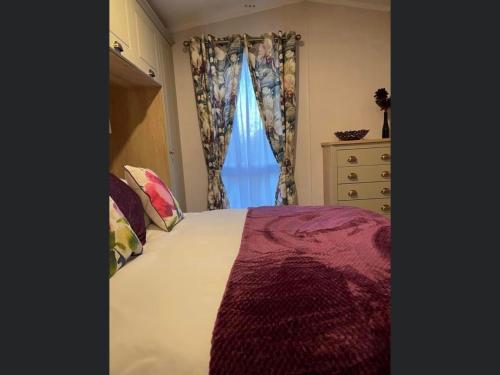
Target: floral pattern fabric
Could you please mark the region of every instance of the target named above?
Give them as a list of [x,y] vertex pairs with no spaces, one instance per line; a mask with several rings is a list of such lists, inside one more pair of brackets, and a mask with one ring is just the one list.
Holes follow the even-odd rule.
[[243,38],[237,35],[230,38],[229,43],[225,44],[218,43],[212,35],[198,37],[192,37],[190,44],[190,59],[201,138],[208,174],[208,210],[228,208],[229,204],[221,176],[221,172],[230,140],[241,71],[241,66],[244,47]]
[[142,244],[125,217],[111,197],[109,197],[109,277],[113,276],[127,261],[132,255],[138,255],[142,253]]
[[275,199],[276,205],[297,204],[296,186],[294,176],[295,154],[296,118],[295,74],[296,70],[296,45],[295,32],[289,32],[283,35],[271,33],[263,35],[263,41],[250,41],[245,37],[245,45],[248,50],[249,64],[253,85],[269,143],[276,159],[280,166],[280,174]]
[[163,182],[156,173],[149,169],[129,166],[125,166],[125,177],[129,186],[133,189],[140,198],[145,211],[154,223],[162,229],[170,232],[176,224],[182,220],[184,216],[182,211],[178,202],[170,190]]

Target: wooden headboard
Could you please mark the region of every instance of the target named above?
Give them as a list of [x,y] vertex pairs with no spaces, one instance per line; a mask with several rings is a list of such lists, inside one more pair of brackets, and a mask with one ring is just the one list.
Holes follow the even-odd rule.
[[168,151],[166,133],[166,119],[162,96],[162,87],[145,74],[112,51],[110,52],[109,112],[111,132],[109,136],[109,171],[122,179],[124,175],[123,166],[128,164],[133,166],[149,168],[156,172],[163,181],[168,185],[170,184],[168,161]]

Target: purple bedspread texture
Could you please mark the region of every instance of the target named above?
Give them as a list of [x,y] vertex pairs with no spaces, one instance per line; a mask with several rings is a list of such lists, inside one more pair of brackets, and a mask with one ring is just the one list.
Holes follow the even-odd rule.
[[291,375],[298,374],[390,374],[390,368],[391,228],[389,220],[377,214],[359,208],[336,206],[284,206],[251,208],[248,212],[243,232],[240,250],[233,266],[219,310],[213,333],[210,366],[210,375],[275,374]]

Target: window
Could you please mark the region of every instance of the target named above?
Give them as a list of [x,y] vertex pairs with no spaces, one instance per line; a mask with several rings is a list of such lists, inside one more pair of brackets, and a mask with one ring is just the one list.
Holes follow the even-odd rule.
[[237,100],[232,133],[225,161],[221,174],[231,208],[245,208],[253,206],[274,205],[275,195],[279,174],[279,167],[275,159],[265,133],[254,92],[249,69],[247,54],[243,53],[243,59],[239,90]]

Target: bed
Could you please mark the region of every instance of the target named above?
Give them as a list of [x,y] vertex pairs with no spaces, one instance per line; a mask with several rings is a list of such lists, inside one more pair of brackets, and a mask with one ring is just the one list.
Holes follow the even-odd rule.
[[[162,231],[152,223],[147,229],[147,242],[141,255],[130,261],[110,279],[110,373],[128,375],[166,374],[179,375],[232,374],[352,373],[381,374],[389,372],[390,300],[390,222],[380,215],[357,208],[338,207],[269,208],[252,211],[252,221],[247,217],[247,209],[231,209],[186,214],[171,232]],[[300,342],[303,348],[303,362],[318,360],[322,367],[303,368],[303,363],[291,365],[294,370],[283,370],[287,366],[279,363],[274,367],[278,353],[266,358],[265,353],[256,353],[253,358],[235,347],[242,346],[245,330],[228,332],[222,313],[236,309],[230,303],[232,290],[238,286],[245,265],[253,262],[256,258],[245,258],[243,248],[249,247],[246,255],[266,249],[258,257],[263,258],[285,246],[288,241],[297,241],[293,251],[300,256],[307,252],[306,246],[313,245],[316,259],[328,258],[343,265],[348,275],[352,267],[348,263],[352,256],[356,258],[355,266],[368,277],[362,279],[358,277],[326,280],[334,287],[329,292],[338,293],[337,286],[345,282],[345,288],[364,296],[356,304],[356,310],[333,311],[331,306],[324,310],[329,314],[334,313],[344,319],[344,315],[353,316],[364,308],[362,327],[356,321],[356,329],[370,330],[369,349],[360,347],[366,344],[365,336],[340,334],[330,326],[340,324],[337,320],[324,319],[324,325],[315,325],[326,344],[333,341],[345,343],[331,349],[340,355],[335,357],[336,363],[324,364],[329,352],[311,351],[311,341]],[[293,341],[297,321],[288,318],[283,321],[293,327],[285,341],[278,342],[268,335],[260,342],[252,336],[246,342],[258,347],[269,338],[269,348],[283,346],[284,350],[297,350],[297,344]],[[255,295],[263,294],[261,287],[254,282],[245,286]],[[332,258],[326,249],[333,244],[339,253]],[[258,226],[271,223],[275,230],[271,233]],[[361,361],[369,363],[371,371],[353,364]],[[360,354],[355,354],[343,345],[349,342]],[[373,253],[364,259],[359,249]],[[309,321],[322,318],[309,315]],[[220,334],[213,337],[216,325]],[[213,357],[225,363],[219,366]],[[235,342],[232,349],[224,344]],[[274,306],[268,317],[278,309]],[[237,356],[227,359],[228,353]],[[262,324],[254,330],[262,331]],[[260,240],[251,236],[262,235]],[[317,335],[307,340],[317,340]],[[366,230],[370,236],[360,233]],[[377,242],[383,242],[382,250]]]

